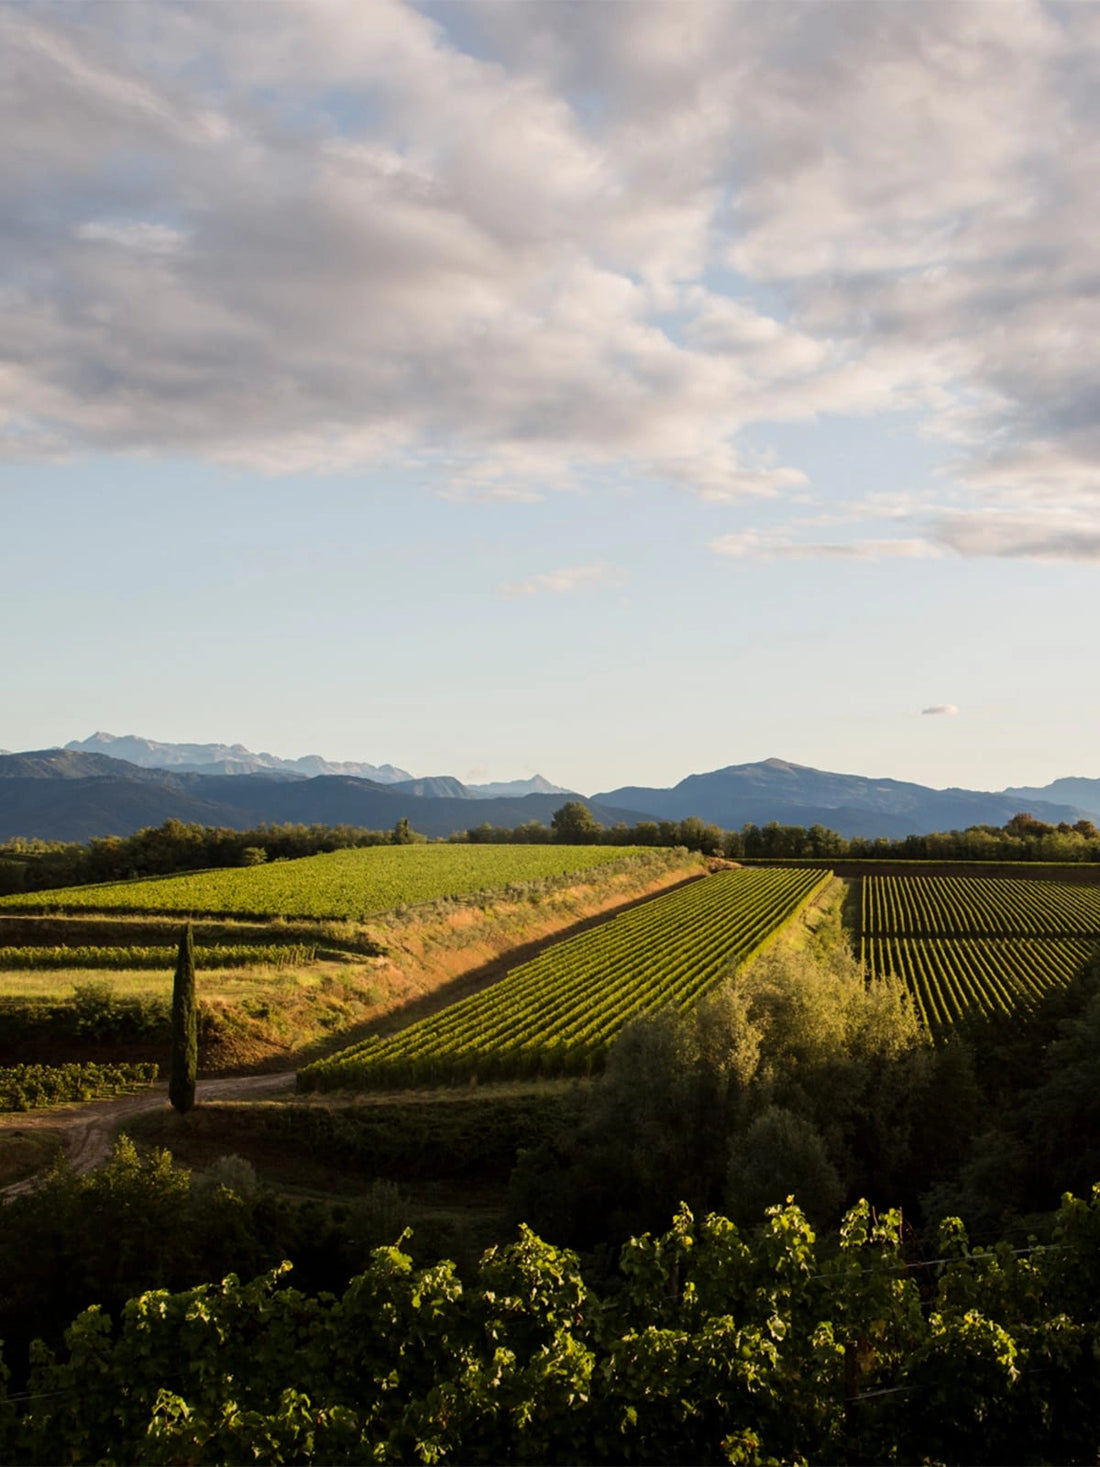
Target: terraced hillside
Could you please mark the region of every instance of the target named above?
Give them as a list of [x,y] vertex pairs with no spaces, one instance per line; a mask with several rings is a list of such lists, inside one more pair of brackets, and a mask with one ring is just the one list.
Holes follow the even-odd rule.
[[389,1037],[374,1037],[299,1072],[301,1089],[402,1087],[499,1078],[577,1074],[595,1069],[628,1019],[657,1006],[692,1003],[736,964],[760,949],[831,877],[828,872],[774,869],[726,871],[644,904],[591,931],[551,947],[532,961],[517,967],[495,986]]

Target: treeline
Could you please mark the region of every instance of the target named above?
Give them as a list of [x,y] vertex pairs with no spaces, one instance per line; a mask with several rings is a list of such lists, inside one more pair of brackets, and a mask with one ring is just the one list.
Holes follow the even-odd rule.
[[[602,826],[580,801],[570,801],[556,812],[549,826],[537,820],[514,827],[482,825],[452,834],[451,842],[509,844],[590,844],[680,848],[729,859],[901,860],[1080,863],[1100,862],[1100,831],[1088,820],[1052,826],[1021,812],[1003,827],[983,826],[898,839],[846,838],[822,825],[745,824],[738,830],[725,830],[698,817]],[[0,895],[222,867],[245,866],[345,849],[426,841],[404,818],[388,831],[342,825],[264,824],[244,831],[168,820],[162,826],[145,828],[128,837],[109,836],[82,843],[15,838],[0,845]]]
[[537,820],[512,828],[481,825],[450,837],[475,843],[545,843],[561,841],[615,845],[676,846],[731,859],[784,859],[1023,862],[1100,862],[1100,831],[1088,820],[1049,826],[1023,811],[1002,827],[988,825],[900,838],[845,837],[819,823],[809,826],[747,823],[737,830],[727,830],[697,817],[602,826],[580,802],[572,802],[557,813],[550,828]]
[[15,838],[0,845],[0,894],[10,893],[215,868],[256,865],[269,860],[291,859],[344,849],[406,843],[418,839],[403,820],[392,830],[379,831],[345,825],[332,826],[295,824],[263,825],[241,831],[169,819],[158,827],[147,827],[128,837],[107,836],[82,843]]

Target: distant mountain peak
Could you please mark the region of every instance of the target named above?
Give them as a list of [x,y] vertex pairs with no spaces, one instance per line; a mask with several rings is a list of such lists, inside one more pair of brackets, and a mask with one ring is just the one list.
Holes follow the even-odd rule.
[[298,759],[285,759],[266,752],[255,753],[240,743],[228,745],[219,743],[201,744],[160,742],[131,734],[119,736],[101,730],[82,741],[72,740],[65,747],[70,751],[101,754],[149,769],[168,769],[180,772],[198,772],[217,776],[264,772],[307,778],[322,775],[346,775],[385,784],[401,782],[413,778],[407,771],[389,764],[378,766],[363,762],[330,762],[316,755],[308,755]]
[[502,798],[523,797],[529,794],[569,794],[573,792],[564,787],[552,783],[538,773],[526,779],[493,782],[466,786],[473,795],[485,798]]

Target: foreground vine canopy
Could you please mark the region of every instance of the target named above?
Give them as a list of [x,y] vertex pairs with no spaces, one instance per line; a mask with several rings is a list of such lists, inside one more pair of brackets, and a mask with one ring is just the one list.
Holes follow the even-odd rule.
[[1081,1462],[1096,1461],[1100,1196],[1064,1199],[1050,1248],[972,1250],[957,1219],[944,1223],[930,1259],[907,1252],[901,1213],[856,1205],[842,1222],[839,1243],[821,1246],[797,1206],[772,1207],[756,1236],[744,1236],[725,1218],[680,1212],[665,1235],[630,1239],[619,1256],[622,1285],[611,1300],[588,1287],[576,1258],[521,1227],[515,1243],[490,1249],[464,1281],[450,1261],[420,1268],[398,1247],[378,1248],[341,1295],[310,1296],[290,1286],[283,1267],[244,1285],[234,1276],[180,1293],[148,1292],[126,1304],[116,1329],[101,1309],[89,1309],[68,1329],[63,1359],[38,1346],[26,1391],[6,1401],[0,1376],[0,1445],[5,1461],[191,1463],[662,1463]]
[[1037,880],[958,877],[874,876],[863,879],[861,944],[864,964],[872,975],[893,973],[906,981],[921,1019],[932,1032],[942,1032],[965,1017],[1025,1012],[1035,1008],[1053,988],[1068,984],[1084,967],[1100,941],[1100,888]]
[[211,870],[164,878],[151,878],[0,897],[0,909],[42,911],[79,909],[130,914],[199,913],[217,917],[360,919],[405,904],[413,904],[589,870],[639,853],[635,847],[542,845],[472,845],[440,843],[351,849],[252,867]]
[[775,868],[724,872],[645,903],[596,928],[554,946],[511,972],[498,984],[388,1038],[374,1037],[299,1072],[301,1088],[388,1087],[528,1076],[582,1074],[596,1067],[623,1026],[635,1015],[663,1005],[693,1003],[736,964],[752,955],[833,878],[817,870]]

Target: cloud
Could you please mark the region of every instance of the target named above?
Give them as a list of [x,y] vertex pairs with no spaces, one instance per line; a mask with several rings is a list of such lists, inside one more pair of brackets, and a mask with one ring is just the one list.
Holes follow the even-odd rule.
[[948,704],[926,706],[921,711],[922,716],[947,716],[959,714],[959,709],[957,706]]
[[[432,487],[460,498],[528,498],[627,472],[719,501],[764,496],[782,502],[808,487],[803,465],[757,462],[743,445],[746,428],[906,410],[953,455],[949,477],[965,499],[957,516],[910,531],[815,547],[775,540],[774,556],[980,554],[1096,558],[1087,514],[1100,504],[1100,215],[1095,208],[1100,128],[1100,27],[1094,7],[962,4],[952,0],[886,6],[636,3],[629,6],[458,5],[422,12],[400,0],[373,0],[369,21],[343,0],[289,0],[279,7],[71,6],[33,3],[0,8],[0,44],[11,64],[0,97],[0,359],[1,441],[19,456],[92,451],[191,454],[271,472],[415,461]],[[1068,522],[1044,540],[1038,521],[1054,502]]]
[[1087,517],[1054,509],[1042,516],[1004,512],[954,513],[941,519],[935,526],[933,532],[938,543],[961,555],[1048,561],[1100,561],[1100,513]]
[[127,221],[93,220],[77,226],[74,232],[76,239],[87,242],[97,242],[129,249],[159,254],[171,253],[182,247],[186,237],[183,232],[163,225],[139,221]]
[[535,574],[520,582],[502,583],[498,588],[501,594],[509,599],[543,593],[566,594],[578,590],[596,587],[611,588],[620,588],[627,583],[628,575],[624,569],[604,562],[586,566],[565,568],[549,572]]
[[920,559],[934,557],[941,553],[935,545],[922,538],[865,539],[842,542],[802,542],[781,534],[763,534],[752,529],[716,538],[710,542],[710,548],[719,554],[731,557],[771,560],[794,559],[852,559],[868,561],[882,559]]
[[[849,559],[869,561],[888,559],[927,559],[945,557],[1016,559],[1043,562],[1100,562],[1100,513],[1088,515],[1056,506],[1041,515],[991,509],[978,511],[950,511],[923,517],[909,510],[892,513],[888,506],[862,505],[840,506],[831,512],[802,514],[792,529],[769,533],[750,528],[710,540],[710,550],[728,557],[770,560]],[[921,531],[917,534],[882,535],[831,541],[799,539],[795,533],[874,516],[882,519],[888,527],[900,520]]]

